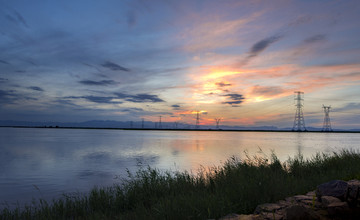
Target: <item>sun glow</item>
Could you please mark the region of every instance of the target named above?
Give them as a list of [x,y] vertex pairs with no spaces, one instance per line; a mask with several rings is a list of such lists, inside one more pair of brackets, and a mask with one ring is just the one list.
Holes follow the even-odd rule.
[[206,80],[213,79],[223,78],[223,77],[235,75],[243,73],[244,72],[238,71],[226,71],[216,70],[212,70],[214,71],[210,71],[212,72],[204,76],[205,81]]
[[261,102],[266,101],[271,99],[269,98],[268,98],[261,96],[257,96],[259,97],[255,97],[253,98],[253,102]]
[[199,113],[200,114],[207,113],[207,111],[205,110],[201,110],[199,111],[192,111],[191,114],[195,114]]

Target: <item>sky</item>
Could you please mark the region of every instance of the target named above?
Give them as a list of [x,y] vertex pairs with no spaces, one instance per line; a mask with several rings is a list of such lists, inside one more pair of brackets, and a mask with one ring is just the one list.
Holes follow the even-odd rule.
[[93,120],[139,121],[143,118],[147,121],[158,121],[160,115],[163,122],[175,122],[195,124],[196,112],[200,113],[200,125],[215,125],[215,118],[221,119],[221,125],[238,126],[264,126],[293,127],[295,108],[294,91],[304,91],[303,109],[306,126],[322,127],[324,119],[323,105],[331,107],[330,117],[333,128],[344,129],[360,128],[360,2],[356,0],[335,1],[319,0],[310,1],[302,0],[247,1],[185,0],[181,1],[161,0],[112,0],[102,1],[86,0],[40,1],[0,0],[0,120],[78,122]]

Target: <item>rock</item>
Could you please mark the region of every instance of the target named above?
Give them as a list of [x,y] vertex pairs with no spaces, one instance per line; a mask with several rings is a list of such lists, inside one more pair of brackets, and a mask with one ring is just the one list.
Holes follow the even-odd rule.
[[282,220],[285,218],[281,215],[276,213],[262,213],[261,215],[261,219],[276,220]]
[[355,180],[351,180],[347,182],[349,186],[360,186],[360,180],[353,179]]
[[287,201],[283,200],[280,200],[277,204],[282,207],[286,207],[291,205],[291,203]]
[[321,198],[322,206],[324,207],[328,207],[330,204],[342,202],[341,200],[335,197],[329,196],[322,196]]
[[334,180],[320,185],[317,187],[316,194],[319,200],[320,200],[322,196],[330,196],[338,198],[342,200],[344,200],[347,191],[348,185],[348,183],[344,181],[340,180]]
[[316,196],[316,195],[315,191],[311,191],[307,193],[306,196],[312,196],[310,197]]
[[282,208],[280,205],[273,203],[265,203],[267,204],[258,205],[255,210],[254,213],[256,214],[260,214],[262,212],[276,212],[274,211],[278,210]]
[[298,195],[286,198],[275,203],[270,203],[259,205],[255,209],[254,214],[248,215],[244,215],[230,214],[220,219],[225,220],[277,220],[316,219],[326,220],[331,219],[360,219],[360,180],[352,180],[348,182],[337,180],[335,180],[319,185],[315,191],[308,192],[306,195]]
[[286,209],[286,219],[289,220],[311,220],[320,219],[320,216],[315,213],[316,212],[312,210],[300,205],[295,205]]
[[229,214],[219,219],[222,220],[238,220],[240,216],[240,215],[234,213],[230,213],[232,214]]
[[315,196],[316,196],[316,194],[315,190],[313,191],[311,191],[305,194],[308,196],[311,196],[311,198]]
[[352,180],[348,181],[348,198],[353,199],[359,199],[360,195],[360,181],[358,180]]
[[256,215],[240,215],[238,219],[239,220],[260,220],[261,219],[260,216]]
[[339,216],[343,216],[350,215],[351,213],[351,211],[347,203],[345,202],[338,202],[336,203],[332,203],[327,206],[327,210],[329,214],[330,215],[335,216],[333,215]]
[[312,200],[314,198],[311,196],[301,195],[297,195],[293,197],[296,201],[308,200]]
[[260,215],[253,215],[255,214],[246,215],[242,214],[240,215],[233,213],[228,215],[227,215],[219,219],[222,220],[263,220]]

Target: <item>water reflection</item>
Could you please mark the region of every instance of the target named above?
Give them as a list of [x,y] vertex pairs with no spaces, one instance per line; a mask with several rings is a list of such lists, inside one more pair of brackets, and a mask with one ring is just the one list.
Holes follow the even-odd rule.
[[357,134],[301,133],[251,132],[222,132],[186,131],[182,132],[164,131],[132,131],[110,130],[26,129],[0,128],[0,200],[12,202],[19,200],[29,202],[34,197],[40,197],[39,191],[33,186],[36,185],[40,190],[43,198],[48,199],[58,196],[65,192],[86,192],[95,185],[102,186],[109,186],[127,176],[127,169],[134,173],[141,166],[150,166],[165,170],[192,170],[194,174],[201,166],[207,167],[220,165],[233,156],[245,158],[245,151],[250,155],[270,156],[272,149],[281,161],[300,154],[309,157],[318,152],[329,152],[343,148],[352,148],[359,149],[360,136]]
[[296,144],[297,142],[297,155],[299,158],[302,154],[303,156],[303,148],[302,150],[303,145],[302,140],[303,134],[299,132],[297,134]]

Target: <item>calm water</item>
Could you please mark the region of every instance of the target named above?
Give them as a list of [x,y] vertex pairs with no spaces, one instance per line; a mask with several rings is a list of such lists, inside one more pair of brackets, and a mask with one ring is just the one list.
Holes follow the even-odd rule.
[[[149,165],[160,169],[173,170],[192,170],[195,174],[201,166],[217,166],[223,164],[230,156],[244,157],[246,151],[248,155],[270,155],[272,149],[282,161],[301,153],[307,158],[318,152],[330,152],[342,149],[351,149],[360,150],[360,134],[332,133],[294,133],[268,132],[218,132],[196,131],[134,131],[112,130],[62,129],[0,128],[0,208],[5,200],[10,206],[17,201],[21,203],[30,202],[32,198],[39,198],[50,199],[59,196],[63,193],[76,192],[86,192],[94,186],[108,186],[121,181],[121,177],[126,177],[126,170],[135,171],[141,166]],[[261,148],[263,153],[258,152]]]

